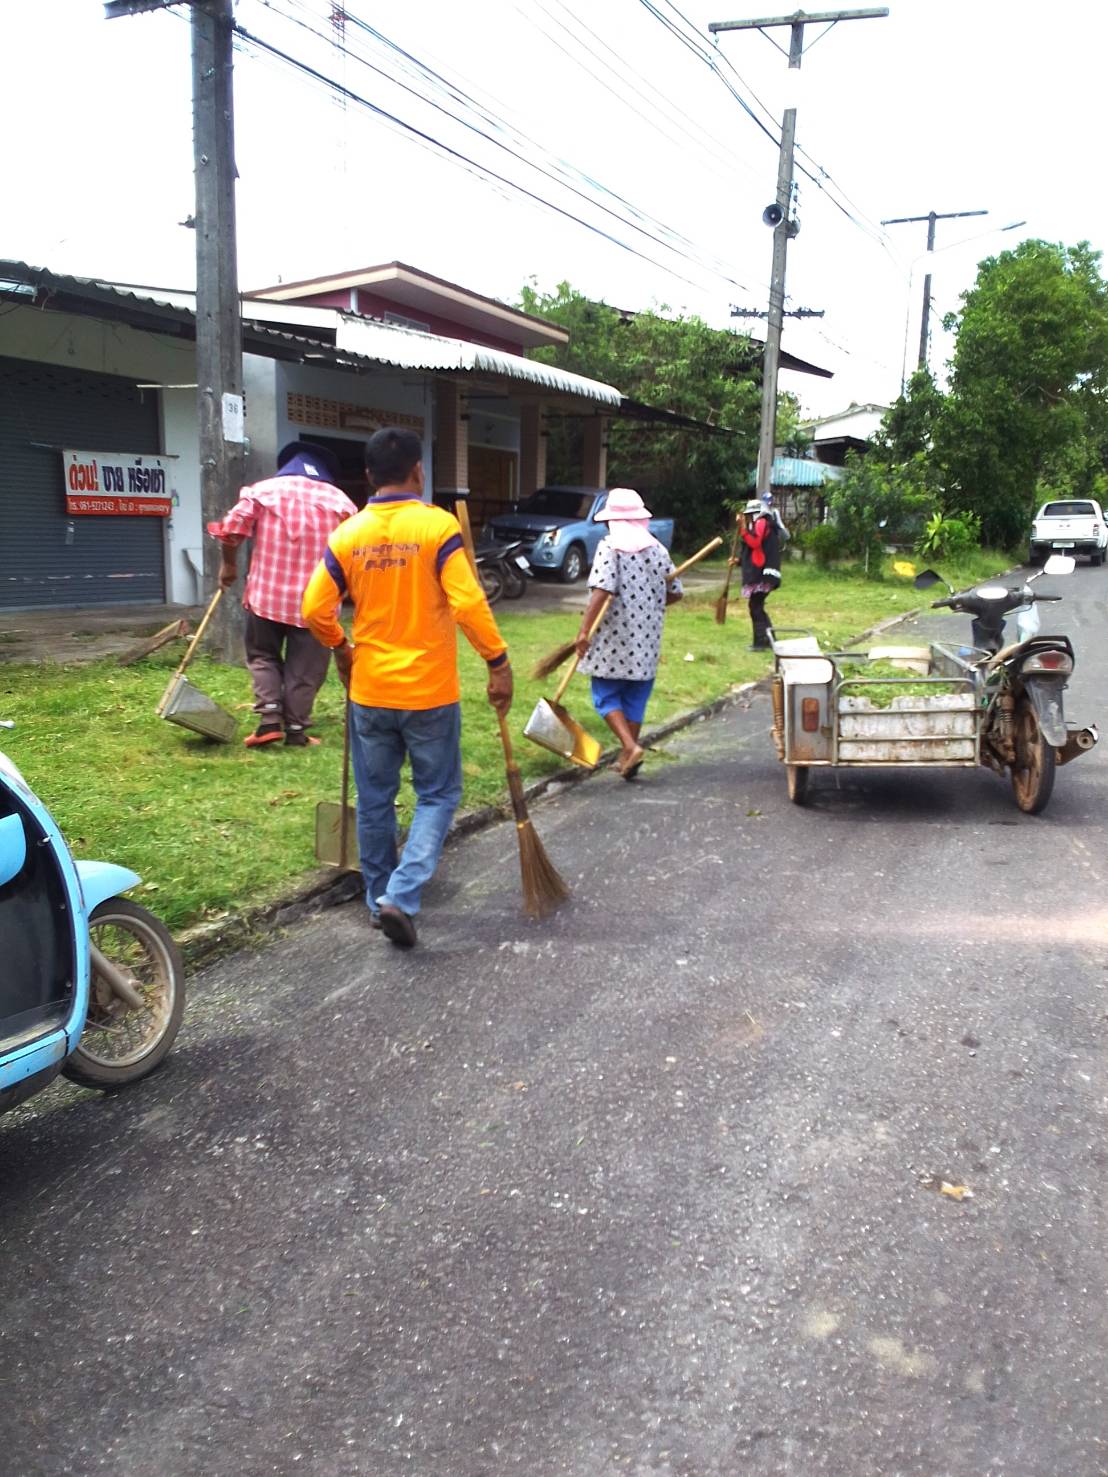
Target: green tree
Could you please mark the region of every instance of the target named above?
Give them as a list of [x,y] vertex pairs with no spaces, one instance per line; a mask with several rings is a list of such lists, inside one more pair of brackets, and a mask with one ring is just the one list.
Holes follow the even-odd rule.
[[[613,419],[609,437],[608,484],[636,486],[657,513],[676,518],[681,545],[701,542],[729,521],[727,509],[748,497],[750,472],[756,462],[760,397],[757,369],[748,338],[710,327],[697,317],[667,317],[667,310],[626,314],[588,299],[563,282],[552,294],[540,293],[533,283],[522,288],[520,305],[524,310],[559,324],[571,334],[568,345],[532,350],[532,357],[613,385],[632,398],[725,429],[727,435],[627,420]],[[554,423],[548,443],[549,480],[580,478],[580,423]],[[793,397],[782,397],[778,441],[795,436],[799,410]]]
[[944,508],[966,509],[980,515],[985,540],[1011,547],[1025,538],[1029,519],[1044,487],[1063,487],[1071,493],[1087,492],[1104,469],[1108,427],[1108,291],[1099,269],[1100,255],[1084,243],[1070,247],[1028,240],[1015,249],[981,263],[974,286],[962,296],[962,307],[945,321],[957,333],[949,387],[932,425]]

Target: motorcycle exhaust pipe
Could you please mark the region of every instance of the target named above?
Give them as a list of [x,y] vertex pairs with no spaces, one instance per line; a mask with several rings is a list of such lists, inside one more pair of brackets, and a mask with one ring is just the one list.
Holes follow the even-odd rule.
[[1070,728],[1065,744],[1057,750],[1057,763],[1064,764],[1095,747],[1099,740],[1099,733],[1096,725],[1092,724],[1084,728]]

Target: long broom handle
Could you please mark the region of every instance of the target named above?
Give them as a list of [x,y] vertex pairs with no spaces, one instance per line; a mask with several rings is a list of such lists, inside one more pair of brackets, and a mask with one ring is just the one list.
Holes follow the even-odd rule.
[[350,736],[350,699],[347,695],[344,710],[343,762],[341,793],[340,867],[347,867],[347,855],[349,824],[348,802],[349,798]]
[[715,538],[686,560],[666,577],[669,583],[678,578],[692,566],[717,549],[723,542],[722,537],[717,535]]
[[737,522],[733,537],[723,592],[724,596],[728,595],[735,560],[738,554],[738,548],[741,535],[741,529]]
[[171,677],[157,711],[159,715],[164,707],[174,683],[182,676],[189,665],[224,592],[222,586],[217,588],[196,632],[189,643],[178,667]]
[[464,547],[473,573],[477,578],[477,569],[474,544],[468,512],[468,508],[464,499],[458,499],[455,504],[455,515],[461,528]]
[[[580,658],[579,654],[575,652],[572,660],[556,691],[552,700],[554,704],[559,703],[569,683],[577,668]],[[608,593],[587,633],[590,643],[595,635],[598,628],[608,611],[614,598],[614,594]]]
[[505,715],[497,711],[497,719],[501,741],[505,757],[506,773],[514,817],[518,828],[526,824],[529,819],[520,770],[514,759],[514,753]]

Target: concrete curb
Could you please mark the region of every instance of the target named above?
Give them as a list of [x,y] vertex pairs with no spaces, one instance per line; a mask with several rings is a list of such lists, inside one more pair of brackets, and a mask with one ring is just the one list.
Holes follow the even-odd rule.
[[[259,940],[268,934],[361,896],[361,875],[348,872],[337,874],[332,869],[319,869],[298,880],[287,893],[234,915],[186,930],[177,940],[186,964],[193,968]],[[722,696],[681,714],[650,730],[644,736],[648,746],[729,709],[750,692],[768,690],[769,677],[740,684]],[[615,761],[617,749],[605,750],[595,771],[570,766],[535,782],[524,789],[529,805],[551,791],[586,781]],[[504,805],[490,805],[458,816],[447,838],[448,846],[508,818],[511,813],[506,799]],[[851,640],[857,642],[882,633],[920,614],[923,607],[884,620]]]

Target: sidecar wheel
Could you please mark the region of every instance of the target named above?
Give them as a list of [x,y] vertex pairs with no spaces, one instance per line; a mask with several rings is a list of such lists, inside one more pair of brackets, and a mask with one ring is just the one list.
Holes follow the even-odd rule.
[[1011,781],[1016,802],[1020,810],[1028,814],[1040,814],[1046,807],[1052,794],[1056,771],[1056,755],[1054,747],[1047,742],[1042,733],[1033,707],[1026,700],[1021,702],[1015,715],[1015,762],[1010,766]]
[[804,805],[807,797],[809,774],[809,766],[791,765],[786,765],[787,790],[790,801],[797,805]]
[[62,1068],[64,1075],[80,1085],[101,1088],[120,1087],[139,1080],[155,1070],[172,1047],[180,1025],[185,1003],[184,968],[177,946],[165,925],[146,909],[126,899],[114,898],[99,905],[90,916],[90,935],[102,954],[129,974],[146,1003],[143,1009],[131,1008],[118,998],[106,981],[91,973],[88,1017],[79,1044]]

